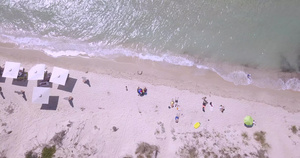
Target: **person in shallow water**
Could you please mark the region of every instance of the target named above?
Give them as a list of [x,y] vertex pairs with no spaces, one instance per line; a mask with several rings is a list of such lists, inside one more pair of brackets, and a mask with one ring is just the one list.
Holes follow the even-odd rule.
[[251,74],[247,74],[247,78],[251,80]]

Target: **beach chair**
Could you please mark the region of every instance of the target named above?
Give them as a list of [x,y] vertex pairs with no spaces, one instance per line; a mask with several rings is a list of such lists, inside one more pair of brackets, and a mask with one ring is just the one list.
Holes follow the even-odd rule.
[[49,73],[46,71],[45,70],[44,77],[43,81],[45,81],[49,82],[51,75],[51,73]]
[[46,87],[50,86],[50,82],[49,82],[51,75],[51,73],[49,73],[46,71],[44,72],[44,76],[43,80],[38,80],[38,86],[42,87]]
[[0,74],[2,77],[2,74],[4,70],[5,69],[0,66]]

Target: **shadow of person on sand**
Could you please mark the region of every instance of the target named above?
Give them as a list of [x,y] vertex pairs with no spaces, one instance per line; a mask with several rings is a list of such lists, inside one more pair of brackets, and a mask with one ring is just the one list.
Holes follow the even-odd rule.
[[15,93],[18,93],[16,94],[21,95],[22,93],[22,97],[23,97],[25,101],[27,101],[27,97],[26,96],[25,91],[21,90],[22,91],[15,91]]
[[83,81],[83,83],[88,85],[90,88],[91,86],[89,79],[85,78],[87,77],[82,77]]
[[2,91],[2,87],[0,87],[0,93],[3,99],[5,99],[5,98]]
[[25,91],[21,91],[22,95],[22,97],[23,97],[25,101],[27,101],[27,97],[26,96]]
[[26,102],[27,100],[25,93],[23,93],[23,96],[21,97],[23,97]]
[[69,100],[69,104],[74,108],[73,100]]
[[5,97],[2,91],[1,90],[0,95],[1,95],[4,100],[5,98]]
[[70,97],[66,97],[63,99],[68,100],[69,103],[74,109],[73,98],[71,95]]

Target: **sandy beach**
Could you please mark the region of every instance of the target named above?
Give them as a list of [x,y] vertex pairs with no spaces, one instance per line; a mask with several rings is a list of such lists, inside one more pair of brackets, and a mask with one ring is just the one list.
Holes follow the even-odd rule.
[[[258,88],[253,86],[237,86],[224,80],[212,72],[191,67],[178,66],[133,58],[104,59],[93,57],[66,57],[52,58],[40,52],[29,50],[21,50],[10,44],[0,44],[0,66],[4,65],[6,61],[20,62],[27,71],[36,64],[45,63],[47,71],[52,72],[53,65],[70,70],[70,77],[65,86],[52,85],[50,98],[51,104],[47,105],[33,104],[31,100],[33,87],[37,86],[37,81],[28,81],[27,86],[20,86],[12,83],[12,79],[6,78],[1,78],[0,84],[3,94],[0,98],[1,105],[0,110],[0,157],[15,158],[24,157],[27,152],[31,151],[39,156],[44,147],[55,145],[56,149],[55,157],[83,158],[88,157],[102,158],[113,157],[159,157],[163,158],[184,157],[246,157],[295,158],[300,157],[300,93],[292,91],[282,91]],[[248,115],[252,116],[256,123],[252,128],[246,128],[243,123],[243,118]],[[149,93],[142,97],[137,95],[137,87],[147,87]],[[178,97],[179,108],[169,108],[171,100]],[[202,108],[203,97],[207,97],[207,101],[212,102],[213,108],[208,104],[203,113]],[[25,90],[27,101],[14,91]],[[82,82],[82,76],[90,80],[90,86]],[[138,150],[138,144],[144,144],[148,150]],[[64,98],[73,96],[73,106]],[[193,128],[196,121],[202,123],[198,129]],[[219,105],[225,105],[225,110],[223,114],[219,109]],[[175,116],[179,116],[179,123],[175,122]],[[293,133],[292,126],[297,129]]]

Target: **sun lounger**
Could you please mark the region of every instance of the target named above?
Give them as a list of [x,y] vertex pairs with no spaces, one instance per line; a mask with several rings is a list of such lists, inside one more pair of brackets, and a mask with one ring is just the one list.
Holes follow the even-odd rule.
[[39,84],[39,86],[49,86],[50,84],[50,82],[46,81],[41,81]]
[[0,65],[0,75],[1,77],[4,69],[4,67],[3,69]]

